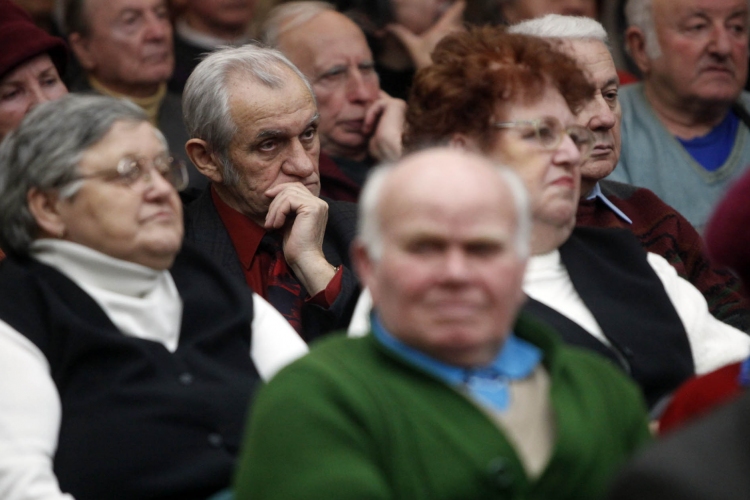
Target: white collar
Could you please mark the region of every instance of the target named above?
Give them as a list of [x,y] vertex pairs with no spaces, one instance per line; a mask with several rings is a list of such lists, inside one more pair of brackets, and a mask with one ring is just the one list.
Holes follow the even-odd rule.
[[89,247],[68,241],[53,239],[38,239],[31,244],[30,253],[36,259],[60,271],[77,283],[95,287],[115,293],[127,295],[133,297],[142,297],[152,291],[157,285],[161,276],[169,271],[160,271],[134,263],[111,257]]

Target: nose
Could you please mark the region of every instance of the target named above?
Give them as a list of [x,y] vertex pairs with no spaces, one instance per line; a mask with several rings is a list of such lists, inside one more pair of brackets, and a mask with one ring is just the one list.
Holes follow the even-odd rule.
[[553,163],[570,168],[579,166],[582,160],[581,154],[578,148],[568,134],[565,134],[560,144],[552,156]]
[[282,164],[282,172],[291,177],[295,177],[301,180],[308,178],[315,172],[316,166],[313,159],[310,154],[310,150],[298,139],[295,139],[292,144],[290,153]]
[[732,49],[732,42],[731,35],[726,27],[722,25],[713,27],[710,48],[715,54],[726,55],[730,54]]
[[471,266],[464,250],[460,248],[455,248],[451,247],[446,251],[445,260],[443,264],[443,275],[446,281],[453,284],[459,284],[466,281],[471,271]]
[[613,110],[603,97],[600,92],[587,106],[583,111],[582,115],[585,121],[584,125],[592,131],[608,131],[616,125],[617,118]]
[[374,100],[377,96],[377,90],[370,81],[371,77],[367,75],[363,74],[361,70],[355,67],[351,71],[347,83],[347,97],[350,102],[369,102]]
[[144,195],[148,200],[156,200],[165,198],[169,196],[175,191],[175,187],[154,167],[150,166],[148,171],[144,176],[143,180],[146,184]]
[[145,31],[145,35],[147,39],[156,40],[162,40],[171,36],[171,26],[168,20],[164,18],[161,15],[151,12],[146,16]]
[[29,105],[27,109],[29,110],[33,109],[37,105],[46,102],[51,101],[52,97],[41,87],[38,82],[34,82],[33,84],[29,86]]

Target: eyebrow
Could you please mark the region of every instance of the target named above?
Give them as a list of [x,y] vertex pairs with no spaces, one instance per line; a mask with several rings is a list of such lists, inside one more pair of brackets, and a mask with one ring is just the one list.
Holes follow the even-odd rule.
[[[256,136],[256,140],[259,140],[274,137],[282,137],[286,135],[285,131],[278,129],[269,129],[265,130],[261,130]],[[311,126],[316,124],[320,120],[320,116],[319,112],[316,112],[307,123],[304,128],[306,129]]]

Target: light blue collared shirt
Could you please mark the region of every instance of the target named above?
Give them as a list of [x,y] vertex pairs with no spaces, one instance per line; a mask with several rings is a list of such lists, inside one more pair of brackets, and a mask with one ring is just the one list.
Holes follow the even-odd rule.
[[598,181],[591,192],[586,199],[591,200],[597,198],[600,200],[608,207],[619,217],[625,221],[629,224],[632,224],[632,220],[610,201],[602,192]]
[[507,409],[510,403],[508,381],[527,378],[542,360],[542,351],[532,344],[517,337],[511,332],[497,356],[488,366],[476,368],[466,368],[449,365],[439,361],[403,343],[387,331],[373,312],[371,316],[372,331],[377,341],[400,357],[452,386],[464,388],[479,402],[493,409],[502,411]]

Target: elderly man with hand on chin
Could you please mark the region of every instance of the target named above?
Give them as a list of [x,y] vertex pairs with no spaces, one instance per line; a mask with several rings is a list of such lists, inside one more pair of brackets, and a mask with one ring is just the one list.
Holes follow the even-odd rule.
[[186,238],[208,253],[215,261],[274,305],[307,341],[333,330],[343,328],[348,324],[359,289],[349,261],[349,247],[355,233],[356,204],[319,198],[320,178],[318,168],[320,116],[310,84],[294,65],[276,50],[249,45],[215,51],[200,63],[187,82],[184,95],[185,121],[191,136],[186,148],[194,164],[210,181],[210,186],[186,208]]
[[366,184],[360,204],[360,232],[353,253],[360,277],[373,293],[372,334],[361,338],[331,338],[320,342],[310,354],[279,373],[259,395],[249,421],[242,461],[236,476],[235,494],[238,499],[440,499],[533,498],[584,500],[599,498],[615,469],[649,437],[644,406],[636,388],[609,363],[583,351],[565,346],[551,330],[518,311],[525,298],[521,287],[529,245],[530,214],[525,190],[518,178],[484,158],[450,149],[425,151],[375,171]]
[[323,2],[289,2],[275,8],[264,25],[263,41],[283,52],[309,80],[314,91],[320,113],[321,181],[322,192],[336,199],[355,201],[369,169],[377,161],[396,160],[401,154],[401,137],[403,129],[405,102],[391,97],[381,90],[372,54],[362,31],[353,21],[335,10],[333,5]]
[[593,133],[596,141],[591,153],[581,164],[581,198],[577,214],[577,225],[627,229],[637,237],[645,250],[661,255],[672,265],[681,277],[691,282],[703,295],[713,316],[743,331],[750,332],[750,302],[738,292],[740,283],[728,269],[714,265],[706,254],[703,240],[693,226],[677,211],[665,203],[650,190],[606,179],[614,170],[620,157],[622,142],[621,128],[622,110],[619,96],[620,88],[616,68],[608,47],[607,34],[602,25],[593,19],[567,16],[549,15],[542,18],[526,21],[510,27],[510,32],[545,38],[579,63],[596,90],[578,114],[578,121]]

